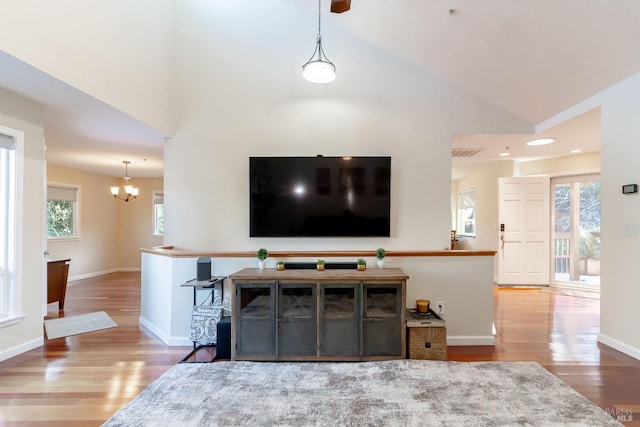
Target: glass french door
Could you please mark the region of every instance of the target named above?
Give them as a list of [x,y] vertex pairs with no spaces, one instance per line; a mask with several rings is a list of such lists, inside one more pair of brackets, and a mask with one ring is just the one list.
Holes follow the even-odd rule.
[[552,244],[553,284],[557,286],[573,287],[595,291],[600,290],[600,174],[553,178],[551,181],[552,193],[554,199],[552,221]]

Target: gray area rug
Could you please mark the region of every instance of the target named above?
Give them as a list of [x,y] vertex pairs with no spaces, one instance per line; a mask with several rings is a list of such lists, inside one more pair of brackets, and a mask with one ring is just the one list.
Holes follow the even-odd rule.
[[95,331],[110,328],[118,326],[104,311],[96,312],[59,318],[46,320],[44,322],[44,326],[48,340],[69,336]]
[[451,362],[408,360],[379,362],[349,363],[308,362],[290,363],[224,362],[205,364],[180,364],[173,367],[106,422],[106,426],[416,426],[620,426],[618,422],[535,362]]

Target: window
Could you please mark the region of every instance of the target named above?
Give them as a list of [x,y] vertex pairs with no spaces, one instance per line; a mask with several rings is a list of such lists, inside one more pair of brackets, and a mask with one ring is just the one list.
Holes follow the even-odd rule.
[[164,235],[164,197],[163,192],[153,192],[153,210],[154,222],[153,220],[154,228],[154,235]]
[[459,197],[458,212],[458,230],[457,234],[461,235],[472,236],[476,236],[475,227],[475,190],[468,190],[460,193]]
[[0,126],[0,326],[15,323],[21,319],[20,310],[21,305],[20,300],[21,296],[20,279],[19,274],[20,270],[17,256],[20,246],[20,239],[22,227],[21,221],[22,215],[20,197],[22,162],[22,148],[24,137],[22,132]]
[[47,238],[54,239],[77,238],[80,236],[79,230],[79,208],[78,200],[79,188],[77,187],[60,184],[49,184],[47,187]]
[[556,177],[551,180],[553,211],[551,216],[552,224],[554,284],[560,284],[570,283],[572,287],[579,287],[597,292],[600,282],[601,230],[601,189],[600,174]]

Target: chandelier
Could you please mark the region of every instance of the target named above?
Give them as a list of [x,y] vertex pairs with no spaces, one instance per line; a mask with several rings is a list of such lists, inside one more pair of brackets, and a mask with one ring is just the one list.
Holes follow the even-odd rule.
[[303,66],[303,77],[310,82],[319,83],[329,83],[335,79],[335,66],[325,55],[322,47],[321,24],[321,0],[318,0],[319,5],[318,10],[318,33],[316,41],[316,47],[311,57]]
[[123,162],[125,166],[125,174],[123,178],[125,182],[122,188],[118,186],[114,186],[110,187],[113,197],[127,202],[138,197],[139,189],[129,184],[130,177],[128,175],[128,165],[132,162],[125,160]]

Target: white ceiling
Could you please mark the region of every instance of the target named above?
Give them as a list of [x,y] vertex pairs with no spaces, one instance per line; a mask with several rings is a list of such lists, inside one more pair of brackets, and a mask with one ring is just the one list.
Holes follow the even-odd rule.
[[[452,142],[453,149],[470,149],[481,150],[475,155],[468,158],[454,158],[452,164],[452,178],[456,179],[466,176],[475,170],[480,169],[497,160],[516,160],[520,162],[574,155],[580,153],[600,152],[601,131],[600,108],[594,109],[546,130],[535,135],[454,135]],[[556,142],[548,145],[536,146],[527,146],[526,142],[543,137],[553,138]],[[508,152],[507,156],[500,155]]]
[[[640,72],[640,57],[637,53],[640,30],[640,0],[539,0],[525,1],[503,0],[353,0],[351,10],[342,14],[328,14],[329,2],[323,2],[323,33],[326,42],[327,29],[338,30],[331,37],[333,43],[340,43],[340,37],[356,37],[375,47],[389,52],[415,66],[440,77],[486,101],[534,125],[626,78]],[[123,175],[121,160],[132,160],[131,176],[161,176],[163,135],[158,131],[99,101],[27,65],[0,51],[0,86],[24,95],[44,104],[48,160],[52,163],[117,176]],[[501,159],[498,154],[508,147],[512,158],[517,160],[563,155],[575,146],[586,152],[599,150],[599,110],[545,133],[557,137],[556,144],[527,151],[521,150],[531,135],[456,135],[453,140],[453,147],[480,147],[485,149],[472,160],[454,163],[455,168],[470,167],[479,162]],[[310,14],[317,14],[317,3],[307,0],[281,0]]]
[[[640,35],[640,3],[636,0],[535,0],[531,1],[503,0],[352,0],[352,9],[335,22],[347,31],[424,69],[531,123],[538,123],[606,88],[640,71],[640,56],[637,52]],[[299,3],[311,3],[306,0],[290,0]]]
[[45,134],[47,150],[46,158],[50,163],[115,176],[122,176],[124,172],[123,160],[132,160],[131,169],[139,177],[162,177],[164,137],[160,132],[122,112],[24,63],[5,53],[0,50],[0,86],[18,93],[45,105]]

